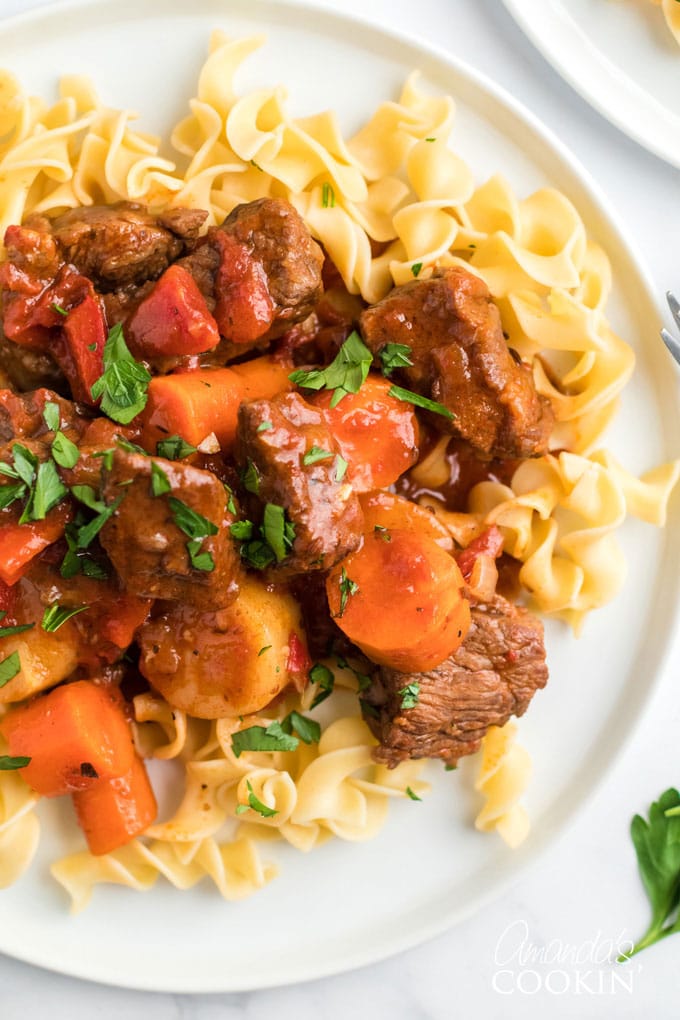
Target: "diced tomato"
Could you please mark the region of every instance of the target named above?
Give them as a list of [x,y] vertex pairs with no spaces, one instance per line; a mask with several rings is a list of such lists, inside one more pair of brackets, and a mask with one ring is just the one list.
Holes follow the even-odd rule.
[[481,555],[486,555],[497,559],[503,551],[503,537],[497,525],[491,525],[456,556],[456,561],[464,578],[468,580],[472,573],[476,559]]
[[8,584],[3,580],[0,580],[0,613],[4,614],[3,620],[5,616],[11,616],[14,604],[16,589]]
[[107,330],[103,309],[90,283],[89,291],[80,303],[69,311],[67,316],[62,320],[64,341],[57,358],[70,384],[74,399],[90,404],[94,404],[91,391],[93,385],[103,372],[103,352],[107,337]]
[[221,335],[235,343],[251,343],[263,336],[271,326],[275,312],[274,303],[269,291],[267,276],[261,264],[253,258],[245,247],[224,231],[215,231],[212,239],[219,249],[221,259],[215,282],[217,302],[215,310],[215,317]]
[[38,349],[51,349],[55,330],[64,327],[71,309],[79,305],[89,293],[94,298],[94,290],[91,282],[69,265],[62,265],[53,280],[47,283],[9,263],[5,263],[0,271],[0,285],[3,289],[3,328],[6,336],[18,344]]
[[[52,509],[43,520],[35,521],[19,524],[16,519],[16,515],[12,515],[7,523],[0,523],[0,578],[6,585],[13,585],[22,577],[35,557],[63,535],[66,525],[71,519],[74,513],[69,502],[62,502]],[[5,520],[6,510],[0,518],[0,522]]]
[[149,295],[136,309],[126,327],[126,337],[132,350],[139,355],[182,356],[203,353],[216,347],[220,340],[218,327],[206,304],[205,300],[191,274],[180,266],[174,264],[158,280]]
[[289,652],[286,667],[289,674],[301,674],[306,678],[308,673],[312,666],[312,662],[307,648],[305,644],[295,632],[291,631],[289,638]]

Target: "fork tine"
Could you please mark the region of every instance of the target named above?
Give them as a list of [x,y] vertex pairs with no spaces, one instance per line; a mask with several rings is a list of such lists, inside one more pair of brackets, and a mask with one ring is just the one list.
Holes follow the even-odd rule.
[[673,293],[667,290],[666,296],[668,304],[674,319],[679,329],[680,327],[680,303]]
[[680,364],[680,341],[678,340],[664,328],[662,328],[660,334],[663,341],[669,351],[677,363]]

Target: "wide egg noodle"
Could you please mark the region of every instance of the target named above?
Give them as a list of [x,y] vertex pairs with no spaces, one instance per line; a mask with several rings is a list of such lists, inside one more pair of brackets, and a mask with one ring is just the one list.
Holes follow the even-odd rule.
[[475,820],[475,827],[483,832],[496,831],[510,847],[515,848],[525,840],[529,831],[529,819],[525,807],[519,802],[530,781],[532,770],[531,756],[516,740],[517,728],[512,722],[502,727],[491,726],[482,741],[478,776],[474,784],[476,790],[486,799]]
[[[40,823],[33,809],[39,800],[39,796],[31,790],[17,771],[3,770],[0,773],[0,889],[5,888],[12,884],[29,868],[38,846],[40,831]],[[8,749],[4,741],[0,737],[0,754],[5,755]]]

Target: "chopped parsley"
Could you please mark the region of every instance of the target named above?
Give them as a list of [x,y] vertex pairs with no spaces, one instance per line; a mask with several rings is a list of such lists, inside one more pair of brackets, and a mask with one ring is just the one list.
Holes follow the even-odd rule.
[[248,804],[238,804],[236,808],[236,815],[242,814],[250,808],[254,810],[264,818],[273,817],[278,814],[278,810],[268,807],[259,800],[253,791],[251,783],[248,779],[246,782],[248,793]]
[[238,759],[243,752],[252,751],[291,751],[296,749],[299,744],[298,738],[286,733],[279,722],[274,721],[268,727],[254,726],[235,732],[232,736],[232,749]]
[[343,481],[349,465],[347,461],[339,454],[337,454],[335,462],[335,466],[336,470],[335,475],[335,481],[339,483]]
[[347,576],[345,567],[342,567],[339,584],[341,596],[340,599],[340,606],[338,614],[338,618],[343,616],[346,609],[349,598],[357,594],[359,590],[358,584]]
[[31,761],[31,757],[21,756],[16,756],[0,755],[0,771],[11,771],[26,767]]
[[[35,624],[31,623],[27,624],[12,625],[0,627],[0,638],[11,636],[24,632],[33,628]],[[0,611],[0,621],[5,619],[7,612],[5,611]]]
[[422,802],[422,798],[416,794],[410,786],[407,786],[405,791],[407,795],[411,800]]
[[51,307],[55,312],[64,317],[68,316],[68,311],[62,306],[58,302],[53,302]]
[[334,190],[331,184],[327,182],[324,182],[322,188],[322,208],[335,207],[336,199]]
[[173,515],[174,522],[189,539],[186,546],[192,566],[196,569],[208,572],[213,571],[215,566],[214,560],[210,551],[201,549],[203,540],[218,533],[218,527],[206,518],[175,497],[169,497],[168,502]]
[[372,353],[364,344],[357,332],[353,331],[341,347],[336,357],[330,365],[323,369],[297,370],[290,374],[289,378],[300,387],[315,390],[329,389],[334,391],[330,406],[334,407],[348,394],[357,393],[367,377],[373,358]]
[[128,424],[146,405],[151,376],[145,367],[134,359],[125,342],[122,327],[119,322],[109,332],[103,352],[104,373],[91,387],[91,394],[94,400],[101,399],[100,407],[102,412],[110,418],[122,424]]
[[197,452],[197,448],[187,442],[178,435],[173,435],[157,442],[156,449],[157,455],[166,459],[175,461],[183,459]]
[[9,506],[15,501],[24,497],[27,491],[25,484],[20,481],[1,485],[0,488],[0,509],[4,509]]
[[327,699],[333,691],[335,682],[335,677],[332,671],[328,667],[321,663],[315,663],[309,671],[309,680],[319,686],[319,691],[313,700],[310,707],[313,709]]
[[417,278],[422,270],[423,264],[422,262],[419,262],[412,264],[411,269],[412,275]]
[[0,662],[0,688],[4,687],[10,681],[21,672],[21,665],[19,655],[16,650]]
[[456,416],[443,405],[411,391],[395,385],[392,385],[388,391],[388,395],[422,408],[441,415],[451,420]]
[[46,517],[47,513],[52,509],[66,496],[68,491],[58,474],[55,464],[51,461],[46,461],[39,464],[35,477],[35,481],[31,489],[23,512],[18,523],[42,520]]
[[51,454],[55,462],[61,467],[68,469],[73,468],[77,463],[80,457],[79,451],[76,445],[70,440],[59,430],[57,430],[51,448]]
[[286,516],[284,508],[276,504],[267,503],[264,509],[263,521],[257,530],[253,522],[248,520],[234,522],[230,527],[230,535],[243,543],[240,550],[242,558],[252,567],[262,570],[276,562],[280,563],[288,554],[292,548],[295,538],[295,526]]
[[418,704],[420,691],[420,684],[417,682],[411,682],[397,692],[401,698],[401,706],[402,710],[413,708]]
[[88,548],[103,526],[113,515],[124,498],[124,493],[109,505],[98,499],[92,487],[85,485],[71,486],[71,494],[80,502],[95,513],[95,517],[88,522],[77,527],[76,549],[82,550]]
[[256,432],[261,433],[273,429],[273,423],[270,421],[264,421],[257,427]]
[[374,532],[381,537],[383,541],[387,542],[391,542],[391,536],[388,529],[382,525],[376,524],[374,527]]
[[331,459],[333,457],[333,453],[317,446],[313,445],[310,450],[305,453],[303,457],[303,465],[312,465],[320,461]]
[[259,492],[260,478],[260,474],[257,467],[251,459],[248,459],[246,467],[242,474],[241,479],[245,489],[253,494],[257,495]]
[[44,406],[43,411],[43,418],[49,430],[55,432],[59,431],[61,423],[61,417],[59,405],[56,403],[51,401],[47,401]]
[[295,730],[300,739],[306,744],[318,743],[321,735],[321,728],[318,722],[302,715],[296,711],[292,711],[282,720],[281,727],[285,733],[290,734]]
[[265,653],[272,648],[272,647],[271,643],[270,645],[266,645],[261,648],[258,652],[258,657],[260,657]]
[[167,494],[173,489],[166,472],[153,460],[151,463],[151,492],[153,497],[158,497]]
[[67,607],[62,607],[55,603],[45,609],[41,625],[43,630],[49,633],[53,633],[60,629],[66,622],[75,616],[89,609],[89,606],[83,606],[71,608]]
[[414,364],[411,358],[412,350],[408,345],[389,342],[380,350],[380,357],[382,365],[382,371],[385,376],[389,376],[393,370],[403,367],[410,367]]

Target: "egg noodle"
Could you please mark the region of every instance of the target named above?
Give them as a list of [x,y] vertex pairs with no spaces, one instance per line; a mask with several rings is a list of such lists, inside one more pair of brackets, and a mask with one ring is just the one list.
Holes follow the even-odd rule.
[[654,4],[661,7],[665,19],[668,26],[676,41],[680,44],[680,5],[677,0],[649,0]]
[[[535,609],[579,626],[588,611],[611,600],[623,584],[626,564],[614,533],[629,514],[661,526],[679,465],[667,464],[636,478],[596,444],[617,409],[617,397],[635,367],[632,350],[610,329],[604,310],[611,284],[608,257],[588,237],[578,213],[565,195],[548,187],[520,199],[500,174],[478,185],[464,160],[447,146],[455,114],[451,97],[426,95],[411,74],[398,101],[383,102],[358,133],[346,141],[333,112],[295,119],[288,112],[282,86],[239,95],[234,80],[243,61],[264,42],[261,38],[232,39],[216,31],[188,115],[175,126],[170,140],[177,159],[161,156],[160,140],[133,129],[134,114],[102,106],[88,79],[63,77],[59,101],[51,106],[24,94],[11,74],[0,72],[0,233],[29,213],[126,200],[162,207],[189,206],[209,210],[208,224],[219,224],[236,205],[266,196],[285,197],[295,206],[339,270],[348,289],[373,304],[394,285],[431,275],[434,267],[461,264],[483,278],[499,308],[509,344],[532,366],[537,390],[550,400],[557,419],[549,455],[521,463],[508,486],[486,481],[472,488],[468,513],[451,513],[435,502],[432,506],[453,537],[464,546],[493,522],[502,530],[505,550],[521,562],[520,579]],[[134,699],[136,741],[143,756],[182,763],[184,794],[175,813],[124,848],[99,857],[79,852],[53,865],[52,872],[71,895],[74,910],[84,907],[95,884],[107,881],[145,890],[161,875],[182,890],[209,876],[226,899],[241,898],[264,886],[276,872],[261,854],[276,838],[306,852],[333,836],[348,840],[370,839],[382,828],[390,798],[421,799],[430,788],[421,778],[424,762],[406,762],[391,770],[372,761],[373,736],[358,714],[354,671],[332,660],[336,692],[314,715],[325,723],[318,743],[300,743],[295,751],[233,753],[233,731],[282,719],[292,708],[309,711],[316,689],[280,700],[273,715],[205,722],[188,717],[152,693]],[[531,774],[529,755],[515,740],[516,726],[490,729],[478,758],[479,830],[496,830],[513,847],[526,837],[529,822],[520,801]],[[0,885],[8,885],[28,866],[38,841],[36,798],[16,773],[0,773]],[[448,478],[445,437],[414,469],[422,486],[436,487]],[[253,795],[272,812],[267,818],[247,808]]]

